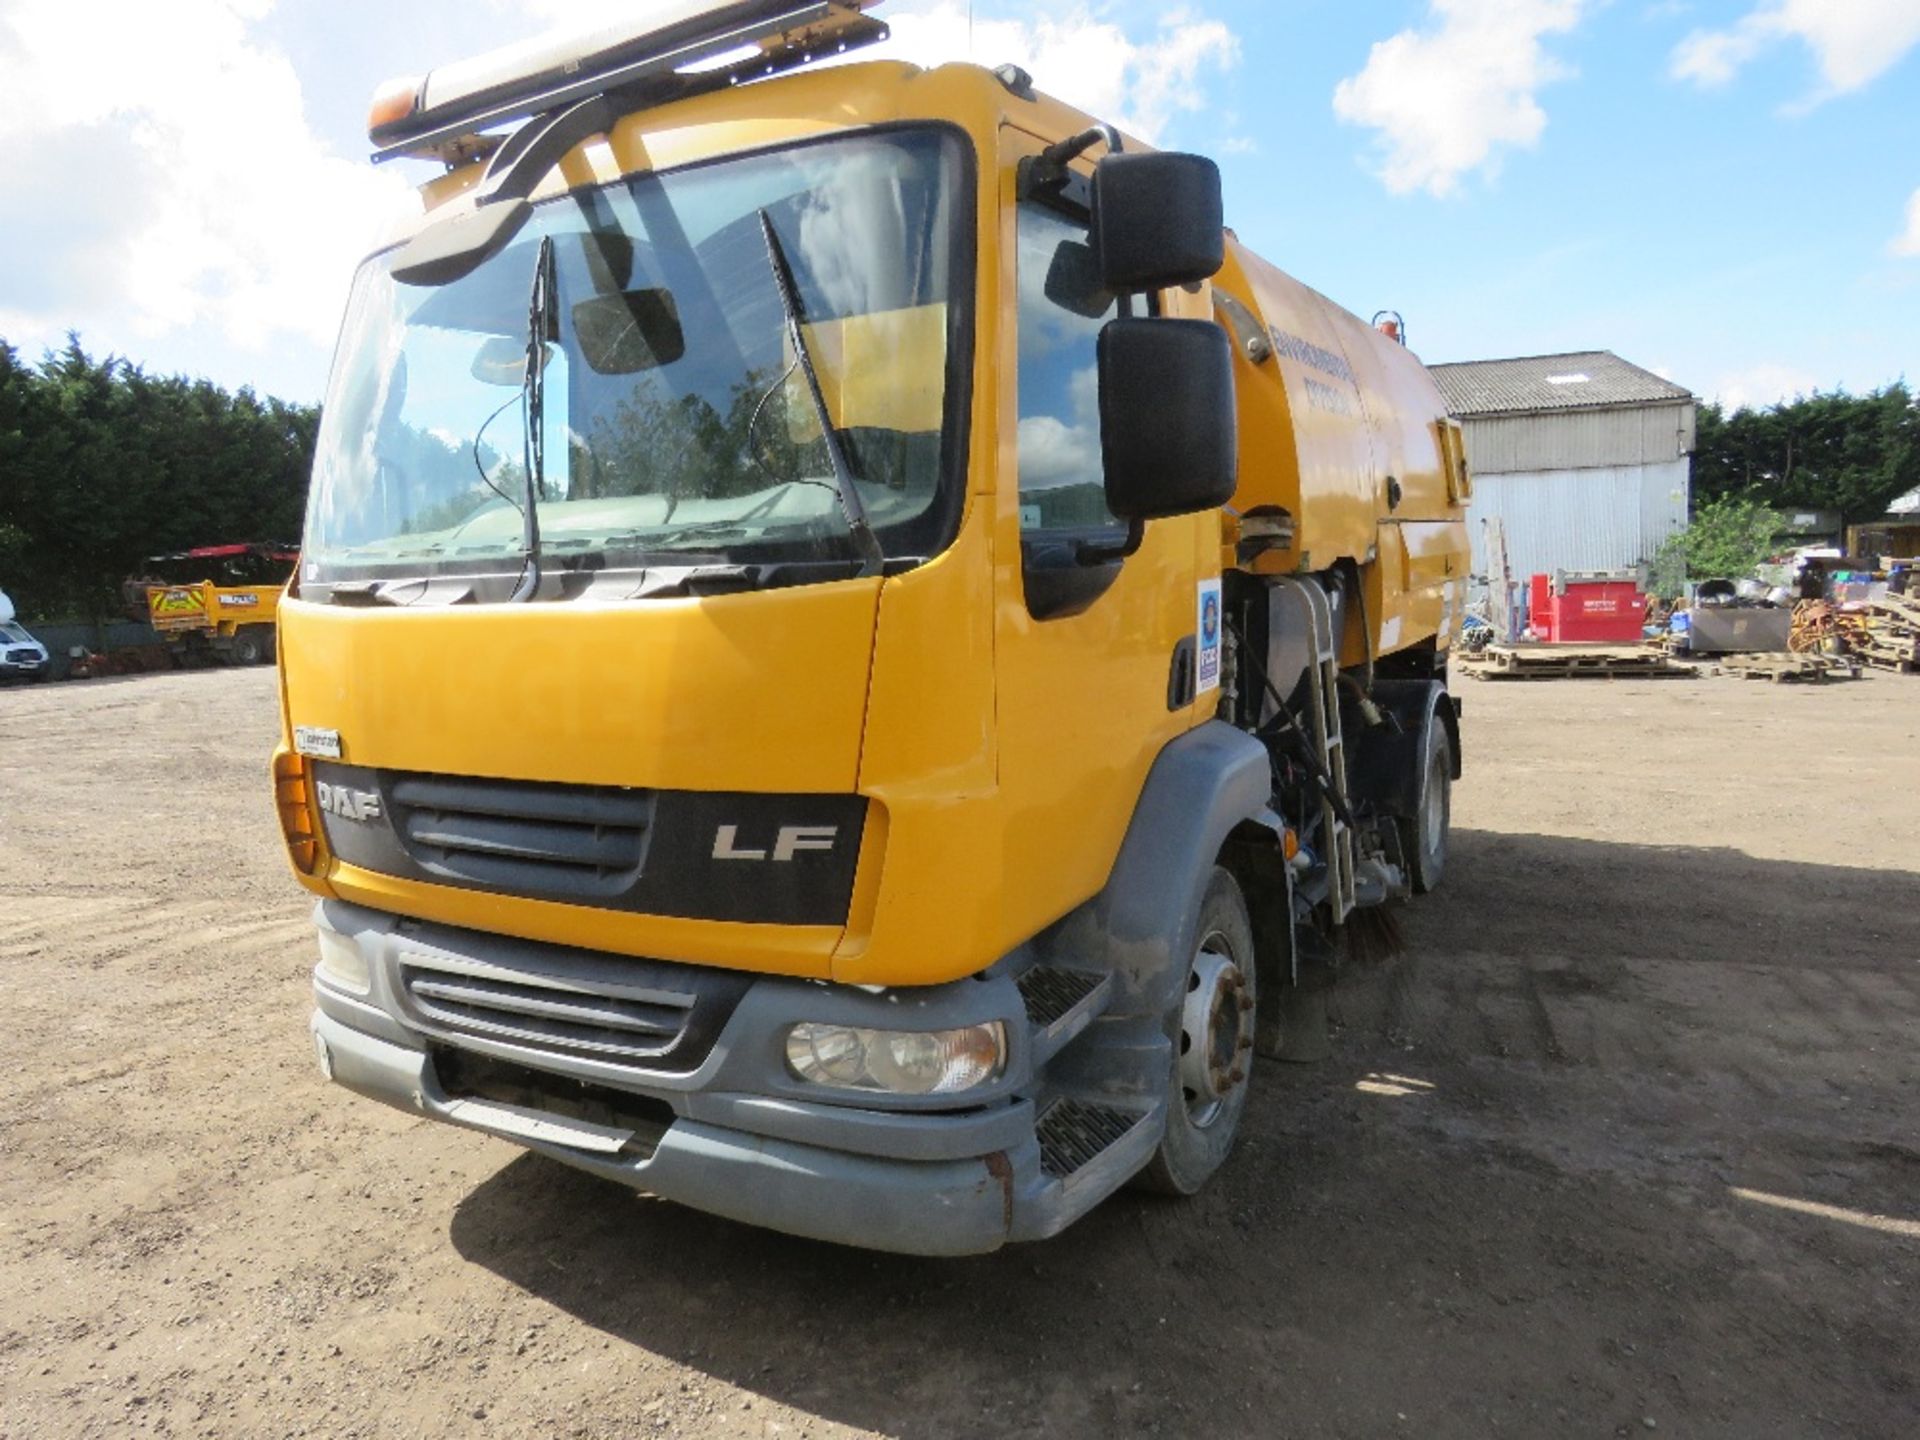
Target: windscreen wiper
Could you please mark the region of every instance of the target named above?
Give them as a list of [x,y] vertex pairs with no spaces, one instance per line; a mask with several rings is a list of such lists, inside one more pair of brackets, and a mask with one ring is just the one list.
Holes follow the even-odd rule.
[[554,251],[550,235],[540,239],[530,296],[525,374],[523,378],[524,410],[523,487],[521,500],[523,571],[509,599],[510,603],[530,601],[538,590],[541,579],[539,555],[540,542],[537,505],[544,484],[544,373],[547,341],[551,338],[556,282]]
[[883,573],[886,556],[871,526],[831,415],[804,335],[801,302],[788,259],[768,211],[762,208],[758,213],[776,287],[785,318],[789,341],[806,383],[824,439],[833,476],[837,501],[849,532],[864,562],[860,573],[862,577]]

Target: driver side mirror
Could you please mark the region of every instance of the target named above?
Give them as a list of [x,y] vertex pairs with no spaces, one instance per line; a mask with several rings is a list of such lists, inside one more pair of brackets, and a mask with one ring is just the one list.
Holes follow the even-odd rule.
[[1224,262],[1224,220],[1220,171],[1214,161],[1198,155],[1175,153],[1115,153],[1104,156],[1095,167],[1092,183],[1092,232],[1106,288],[1117,293],[1134,293],[1202,282],[1217,274]]
[[1110,512],[1136,528],[1149,520],[1198,512],[1228,504],[1237,486],[1237,432],[1232,345],[1224,329],[1208,320],[1168,318],[1118,318],[1106,324],[1098,339],[1099,404],[1106,499]]

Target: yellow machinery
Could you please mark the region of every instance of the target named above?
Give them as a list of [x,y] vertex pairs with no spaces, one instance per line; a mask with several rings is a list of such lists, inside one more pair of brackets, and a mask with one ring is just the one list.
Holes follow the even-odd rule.
[[274,660],[278,606],[297,554],[284,546],[235,544],[204,547],[181,553],[148,557],[141,575],[124,583],[129,616],[146,621],[183,656],[229,664],[259,664]]
[[967,1253],[1055,1233],[1128,1179],[1190,1194],[1227,1158],[1258,1054],[1276,1050],[1288,997],[1367,910],[1439,882],[1460,748],[1445,659],[1464,600],[1466,475],[1457,432],[1414,356],[1249,253],[1222,228],[1218,170],[1200,157],[1157,154],[1034,89],[1017,68],[803,65],[885,33],[860,4],[753,0],[666,6],[646,34],[602,31],[461,63],[381,92],[371,128],[380,155],[437,158],[421,217],[360,267],[325,405],[299,576],[280,609],[286,728],[272,773],[295,872],[319,898],[314,1044],[332,1079],[390,1104],[495,1134],[667,1198],[791,1232],[903,1252]]

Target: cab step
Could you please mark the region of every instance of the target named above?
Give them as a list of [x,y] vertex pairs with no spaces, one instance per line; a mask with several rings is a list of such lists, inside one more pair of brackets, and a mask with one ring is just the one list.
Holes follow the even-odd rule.
[[1139,1113],[1064,1096],[1050,1103],[1036,1126],[1044,1172],[1051,1178],[1068,1182],[1099,1158],[1152,1121],[1153,1112]]
[[1112,975],[1044,964],[1031,967],[1017,981],[1033,1033],[1031,1039],[1036,1069],[1082,1031],[1108,1004],[1113,991]]

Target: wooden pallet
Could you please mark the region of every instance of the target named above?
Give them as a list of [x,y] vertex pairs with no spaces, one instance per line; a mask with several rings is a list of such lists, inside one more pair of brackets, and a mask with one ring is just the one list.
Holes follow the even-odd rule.
[[1890,594],[1872,602],[1871,608],[1891,618],[1894,624],[1920,633],[1920,599],[1910,596],[1900,596]]
[[1856,654],[1855,658],[1866,665],[1889,673],[1920,674],[1920,660],[1913,659],[1898,655],[1890,655],[1875,651],[1863,651]]
[[1857,663],[1846,658],[1821,655],[1768,652],[1729,655],[1722,658],[1718,667],[1720,672],[1746,679],[1768,680],[1777,683],[1823,683],[1830,680],[1860,678],[1860,669]]
[[1855,627],[1851,637],[1857,658],[1877,669],[1892,673],[1920,674],[1920,599],[1889,594],[1873,601],[1869,607],[1871,618]]
[[1677,663],[1656,646],[1490,645],[1462,665],[1463,672],[1476,679],[1683,678],[1697,675],[1695,668]]

